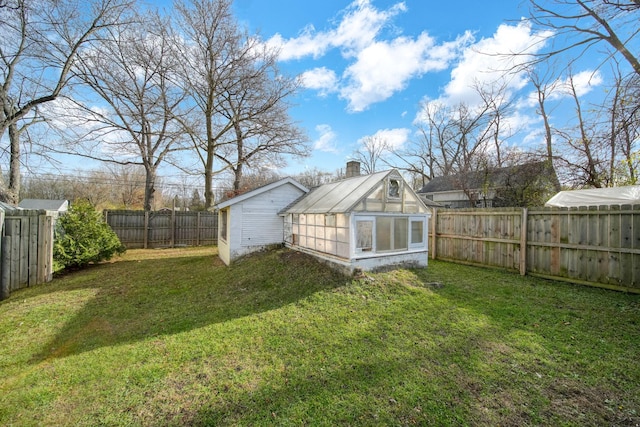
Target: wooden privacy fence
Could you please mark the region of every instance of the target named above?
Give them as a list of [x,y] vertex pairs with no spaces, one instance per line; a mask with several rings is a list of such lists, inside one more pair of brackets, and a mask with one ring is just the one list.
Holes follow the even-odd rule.
[[113,210],[104,210],[105,220],[118,236],[122,244],[129,249],[140,248],[160,248],[182,246],[200,246],[217,244],[217,212],[187,212],[171,210],[153,211]]
[[53,269],[53,252],[54,220],[52,215],[43,210],[15,210],[6,212],[0,211],[0,227],[2,231],[0,235],[0,300],[8,298],[12,291],[26,287],[48,282],[52,279]]
[[448,210],[434,209],[430,231],[430,251],[433,258],[505,268],[527,274],[626,291],[640,293],[640,205],[625,205],[567,209],[551,208],[538,208],[470,209]]

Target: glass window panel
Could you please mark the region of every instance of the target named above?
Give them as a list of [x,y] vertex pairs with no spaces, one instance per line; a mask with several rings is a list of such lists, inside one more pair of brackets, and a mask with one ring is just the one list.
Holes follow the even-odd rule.
[[370,200],[375,200],[382,201],[384,192],[383,191],[383,187],[381,186],[371,194],[367,199]]
[[378,217],[376,220],[376,252],[384,251],[388,251],[392,249],[391,233],[393,218],[389,217]]
[[356,221],[356,248],[362,251],[372,251],[372,243],[373,221],[368,220],[366,221]]
[[411,221],[411,243],[414,244],[418,244],[423,243],[423,231],[424,225],[423,221]]
[[388,183],[388,194],[389,198],[400,198],[401,188],[401,182],[399,179],[391,178]]
[[325,215],[325,226],[330,227],[335,227],[336,225],[336,216],[334,215],[329,214]]
[[227,240],[227,231],[228,225],[227,227],[228,219],[228,210],[221,210],[220,213],[220,238],[225,241]]
[[407,218],[394,218],[394,250],[406,250],[408,247],[408,222]]

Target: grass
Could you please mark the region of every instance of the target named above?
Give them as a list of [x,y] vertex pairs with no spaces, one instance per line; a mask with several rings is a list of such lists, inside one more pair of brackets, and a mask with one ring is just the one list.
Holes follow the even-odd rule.
[[47,285],[17,291],[0,304],[0,425],[457,425],[640,425],[640,296],[547,281],[498,271],[431,261],[427,270],[401,270],[370,275],[365,279],[351,281],[306,256],[282,249],[254,255],[228,269],[217,260],[214,247],[174,250],[132,250],[116,261],[62,276]]

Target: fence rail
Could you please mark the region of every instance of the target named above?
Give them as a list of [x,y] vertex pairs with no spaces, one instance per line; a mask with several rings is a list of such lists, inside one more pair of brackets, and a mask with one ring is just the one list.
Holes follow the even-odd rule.
[[434,210],[430,231],[431,257],[439,259],[500,267],[529,274],[633,292],[640,293],[640,205],[624,205],[565,209],[552,208],[510,209],[484,209]]
[[43,210],[16,210],[7,213],[0,211],[0,300],[7,299],[12,291],[26,287],[48,282],[52,279],[53,271],[53,250],[54,216]]
[[140,248],[157,248],[183,246],[201,246],[217,244],[217,214],[213,212],[152,211],[112,210],[104,210],[105,220],[118,236],[122,244],[129,249]]

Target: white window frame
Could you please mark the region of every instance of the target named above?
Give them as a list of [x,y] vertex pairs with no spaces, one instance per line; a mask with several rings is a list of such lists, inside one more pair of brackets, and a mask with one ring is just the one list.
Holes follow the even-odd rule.
[[[366,255],[377,256],[396,253],[400,254],[425,249],[427,245],[428,232],[427,227],[428,222],[426,217],[411,215],[384,214],[386,215],[363,215],[354,216],[353,223],[354,230],[352,234],[353,242],[353,252],[357,255]],[[406,218],[408,222],[407,233],[407,249],[399,250],[391,250],[379,251],[377,247],[377,220],[379,217],[398,218]],[[357,230],[359,221],[372,222],[372,246],[371,250],[363,250],[357,247]],[[412,222],[422,222],[422,239],[420,243],[411,243],[412,233]],[[391,237],[393,240],[393,233]]]
[[229,228],[228,226],[230,213],[230,209],[226,208],[220,210],[220,225],[219,223],[220,229],[220,239],[225,242],[228,242],[228,238]]
[[[375,226],[376,220],[374,216],[356,216],[354,219],[354,225],[353,238],[354,252],[357,254],[375,254]],[[372,222],[371,239],[371,250],[364,250],[357,246],[358,242],[358,222]]]
[[[426,248],[427,236],[427,222],[426,217],[418,216],[409,216],[409,239],[408,243],[409,247],[409,250],[422,249]],[[413,238],[412,229],[412,222],[422,222],[422,238],[420,243],[412,243],[412,236]]]

